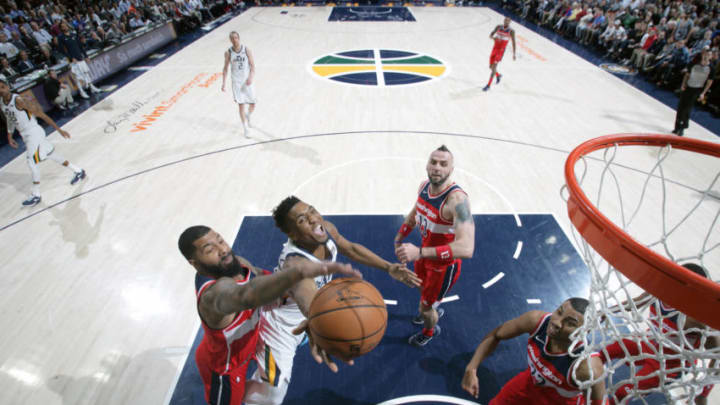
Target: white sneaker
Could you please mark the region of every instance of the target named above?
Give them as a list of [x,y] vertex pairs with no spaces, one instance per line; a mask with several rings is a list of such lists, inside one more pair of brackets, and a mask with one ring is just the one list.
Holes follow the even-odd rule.
[[91,92],[94,93],[100,93],[104,91],[98,88],[92,84],[89,87]]
[[89,97],[85,91],[81,88],[79,88],[79,93],[81,98],[88,99]]
[[244,125],[244,129],[243,134],[245,138],[250,138],[250,129],[248,125]]

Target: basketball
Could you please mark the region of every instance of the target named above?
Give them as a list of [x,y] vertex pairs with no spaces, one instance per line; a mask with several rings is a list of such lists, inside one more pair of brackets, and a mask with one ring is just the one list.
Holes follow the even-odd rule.
[[316,343],[328,353],[344,360],[349,360],[364,354],[376,347],[384,335],[387,323],[387,311],[383,298],[377,289],[372,284],[360,279],[350,278],[334,279],[318,290],[310,306],[309,315],[309,332]]

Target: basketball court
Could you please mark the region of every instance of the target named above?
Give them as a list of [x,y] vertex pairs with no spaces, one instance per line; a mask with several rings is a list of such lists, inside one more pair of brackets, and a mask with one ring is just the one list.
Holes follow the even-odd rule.
[[[562,194],[564,161],[575,146],[592,137],[623,132],[670,133],[676,112],[632,86],[517,23],[518,58],[514,63],[509,50],[499,68],[504,78],[488,92],[481,91],[489,76],[490,32],[503,16],[487,8],[408,8],[415,21],[328,21],[332,7],[282,8],[252,8],[152,68],[64,126],[73,139],[49,136],[62,154],[88,172],[87,180],[71,187],[69,172],[42,164],[42,204],[28,210],[20,207],[31,186],[23,155],[0,169],[0,253],[4,283],[0,287],[0,391],[5,402],[21,404],[192,404],[202,400],[201,382],[189,376],[194,366],[191,354],[200,327],[194,300],[194,272],[177,250],[177,237],[188,225],[208,224],[234,244],[235,251],[264,269],[274,267],[284,239],[269,215],[273,207],[291,193],[308,202],[334,222],[342,234],[392,261],[392,241],[403,217],[413,206],[429,153],[443,143],[455,154],[454,180],[468,192],[476,225],[475,256],[466,262],[442,320],[443,334],[421,351],[406,344],[419,295],[373,269],[360,270],[391,301],[386,335],[378,348],[335,375],[312,361],[306,347],[299,350],[286,404],[373,404],[409,396],[414,398],[388,403],[486,403],[507,380],[526,367],[523,337],[502,344],[480,368],[481,398],[474,401],[459,387],[463,369],[482,337],[502,322],[532,309],[551,311],[568,297],[589,294],[589,276],[576,247]],[[223,54],[234,29],[255,56],[258,103],[250,139],[244,138],[231,92],[221,92]],[[665,174],[682,193],[695,194],[719,168],[718,160],[690,158],[669,165]],[[685,136],[716,142],[718,135],[692,122]],[[718,254],[704,261],[716,281],[720,276]],[[640,232],[654,224],[640,221]],[[708,403],[720,400],[716,389]]]

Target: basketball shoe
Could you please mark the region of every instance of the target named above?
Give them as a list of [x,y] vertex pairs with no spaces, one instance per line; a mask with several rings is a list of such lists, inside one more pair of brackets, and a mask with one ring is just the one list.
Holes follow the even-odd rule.
[[[419,314],[413,318],[411,322],[414,324],[419,325],[423,325],[424,321],[421,315]],[[438,318],[439,320],[444,314],[444,309],[442,308],[437,308]]]
[[424,335],[422,331],[419,332],[413,335],[408,339],[408,343],[412,345],[417,347],[421,347],[425,346],[428,342],[441,333],[441,329],[439,325],[436,325],[434,328],[433,336],[428,336]]

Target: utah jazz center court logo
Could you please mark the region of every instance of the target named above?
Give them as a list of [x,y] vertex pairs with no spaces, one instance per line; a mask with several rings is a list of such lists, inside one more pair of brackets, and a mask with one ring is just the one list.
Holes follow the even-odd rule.
[[357,85],[374,86],[386,86],[405,85],[423,82],[442,77],[447,71],[447,66],[439,60],[428,55],[405,51],[378,49],[346,51],[324,56],[314,61],[311,68],[314,73],[322,77],[339,82]]

